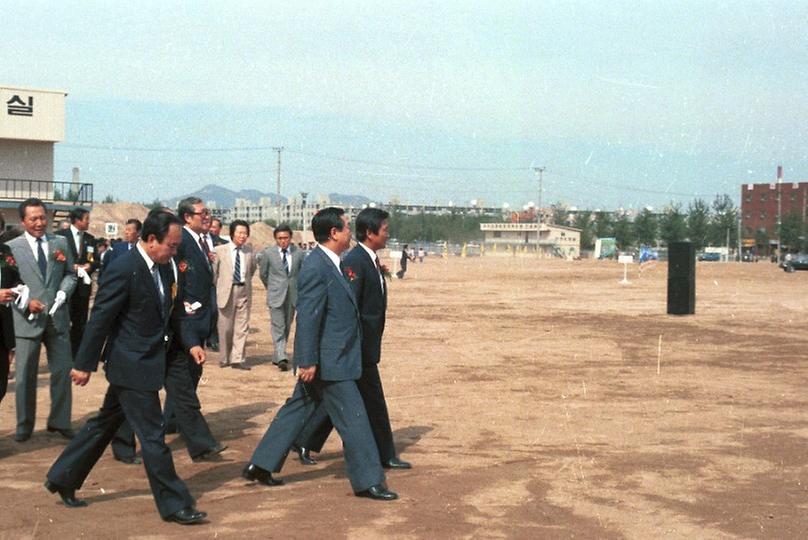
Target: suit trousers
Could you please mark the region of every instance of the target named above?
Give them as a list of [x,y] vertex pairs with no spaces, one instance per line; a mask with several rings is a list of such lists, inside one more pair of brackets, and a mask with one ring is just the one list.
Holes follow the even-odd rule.
[[111,442],[112,451],[115,458],[119,460],[127,460],[136,458],[136,444],[134,431],[127,421],[124,421],[116,432]]
[[186,445],[189,454],[192,458],[197,457],[218,444],[201,412],[201,404],[197,395],[196,389],[199,378],[194,379],[194,373],[201,373],[201,367],[196,364],[190,356],[183,351],[171,351],[168,355],[165,381],[166,393],[165,416],[167,425],[169,414],[173,414],[175,425]]
[[343,441],[347,473],[355,493],[384,482],[384,474],[361,397],[354,381],[324,381],[316,380],[308,386],[298,380],[292,395],[279,410],[253,454],[250,462],[263,469],[273,472],[280,472],[291,446],[317,407],[318,401],[331,419]]
[[47,473],[48,480],[57,485],[68,488],[79,489],[123,422],[128,421],[141,441],[143,460],[153,496],[160,515],[165,518],[184,508],[194,505],[194,501],[185,484],[176,474],[171,452],[165,441],[158,391],[142,391],[110,385],[105,396],[103,404],[97,416],[89,420],[68,444]]
[[[363,364],[362,376],[356,382],[357,386],[365,407],[378,451],[380,460],[384,463],[395,457],[396,453],[388,411],[377,364]],[[306,425],[295,443],[298,447],[304,447],[316,452],[320,452],[333,427],[328,415],[324,407],[318,406],[317,410]]]
[[249,330],[250,304],[246,285],[238,286],[232,285],[230,293],[230,298],[225,308],[219,310],[218,325],[221,365],[236,364],[244,363],[246,343]]
[[17,416],[17,433],[31,433],[34,428],[36,409],[36,393],[38,368],[41,345],[45,345],[50,376],[50,395],[51,403],[47,426],[58,429],[70,429],[72,402],[72,392],[69,374],[73,366],[72,356],[70,350],[69,334],[67,330],[59,332],[53,324],[52,318],[41,312],[38,317],[48,316],[48,321],[43,333],[37,338],[16,337],[16,357],[15,396]]
[[8,385],[8,377],[10,368],[9,359],[9,351],[4,346],[0,346],[0,403],[6,394]]
[[273,363],[276,364],[283,360],[288,360],[286,349],[288,339],[295,313],[295,309],[287,294],[285,301],[280,307],[269,307],[271,320],[271,334],[274,346],[274,354]]
[[82,339],[88,318],[89,306],[92,285],[86,285],[80,280],[69,300],[70,331],[71,353],[75,357]]

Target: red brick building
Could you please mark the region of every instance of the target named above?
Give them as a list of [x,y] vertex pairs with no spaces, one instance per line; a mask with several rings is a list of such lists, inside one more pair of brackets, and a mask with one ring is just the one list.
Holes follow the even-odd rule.
[[[784,217],[791,213],[796,213],[801,216],[804,223],[808,214],[808,182],[775,182],[762,184],[743,184],[741,190],[741,212],[743,244],[744,248],[751,248],[757,246],[759,252],[766,253],[771,248],[776,249],[778,238],[777,224],[779,216]],[[764,234],[767,241],[763,242]],[[778,178],[781,174],[778,170]]]

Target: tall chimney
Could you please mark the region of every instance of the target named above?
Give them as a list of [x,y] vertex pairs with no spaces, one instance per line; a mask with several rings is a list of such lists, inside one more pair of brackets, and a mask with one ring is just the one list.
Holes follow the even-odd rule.
[[778,183],[782,183],[783,175],[783,170],[782,165],[778,165],[777,170],[777,181]]

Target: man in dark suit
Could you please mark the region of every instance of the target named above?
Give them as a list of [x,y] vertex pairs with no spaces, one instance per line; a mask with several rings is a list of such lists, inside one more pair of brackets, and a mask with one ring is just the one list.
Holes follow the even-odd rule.
[[11,308],[9,304],[16,299],[16,293],[10,289],[21,283],[18,266],[10,250],[6,245],[5,221],[0,215],[0,402],[6,394],[8,384],[9,366],[9,356],[15,345],[15,339]]
[[[362,337],[362,373],[356,384],[365,405],[383,468],[410,469],[411,464],[397,457],[388,413],[378,367],[380,359],[382,337],[384,329],[387,300],[387,287],[377,251],[385,248],[388,237],[389,213],[378,208],[366,208],[359,213],[356,220],[356,236],[359,244],[346,255],[343,261],[344,273],[356,298],[361,319]],[[309,456],[309,449],[319,453],[333,426],[321,404],[298,439],[296,446],[301,462],[305,464],[317,463]]]
[[221,231],[223,227],[222,221],[217,218],[212,218],[210,227],[209,234],[212,240],[213,247],[219,247],[217,246],[228,244],[229,242],[227,239],[221,236]]
[[384,475],[365,408],[355,381],[361,376],[361,330],[355,297],[340,271],[339,255],[350,246],[350,225],[342,209],[330,207],[319,211],[312,220],[312,231],[319,245],[304,261],[299,279],[298,302],[298,318],[295,341],[294,362],[299,378],[291,398],[281,407],[242,473],[245,479],[271,485],[280,483],[271,473],[280,471],[290,447],[318,402],[322,403],[343,441],[348,475],[355,495],[381,500],[392,500],[398,497],[384,486]]
[[54,233],[65,238],[67,245],[73,256],[73,270],[77,275],[77,285],[69,301],[70,329],[71,352],[75,356],[79,346],[87,320],[92,287],[91,276],[100,266],[96,258],[96,244],[95,237],[87,232],[90,221],[90,212],[83,208],[76,208],[70,212],[69,217],[71,224],[68,229],[61,230]]
[[[165,443],[159,392],[164,383],[166,368],[166,345],[171,339],[171,321],[178,291],[170,261],[181,241],[181,222],[170,213],[157,211],[147,216],[143,229],[143,238],[134,249],[110,268],[96,296],[92,312],[71,375],[75,385],[85,386],[103,357],[109,387],[98,415],[88,421],[54,463],[48,472],[45,487],[53,493],[58,493],[67,507],[85,506],[86,502],[75,497],[75,491],[80,488],[121,424],[127,419],[141,441],[145,468],[159,513],[163,519],[189,525],[204,520],[206,514],[195,509],[193,499],[184,483],[177,477],[170,450]],[[200,346],[188,351],[199,363],[205,360],[205,352]]]
[[108,267],[114,260],[124,255],[136,246],[141,233],[142,223],[137,219],[132,218],[127,221],[124,228],[124,240],[119,242],[112,242],[104,261],[104,268]]
[[195,461],[215,459],[226,448],[215,440],[202,414],[197,389],[202,373],[202,365],[193,361],[186,351],[198,346],[203,348],[217,322],[217,307],[213,273],[214,254],[208,232],[210,225],[210,212],[199,198],[191,197],[179,201],[177,215],[183,221],[182,240],[176,256],[178,273],[182,274],[184,286],[180,296],[180,308],[177,315],[181,329],[179,343],[169,351],[165,413],[167,432],[179,431],[186,444],[189,454]]

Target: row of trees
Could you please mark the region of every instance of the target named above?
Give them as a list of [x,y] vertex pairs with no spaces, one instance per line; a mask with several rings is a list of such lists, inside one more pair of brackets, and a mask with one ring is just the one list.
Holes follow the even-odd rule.
[[555,223],[566,224],[581,229],[581,249],[593,249],[596,238],[614,237],[620,249],[638,245],[656,245],[661,242],[667,244],[671,242],[687,240],[692,241],[699,250],[709,245],[722,246],[729,242],[730,247],[737,244],[738,210],[729,195],[718,195],[713,201],[711,205],[702,199],[697,199],[689,203],[686,210],[678,203],[672,203],[660,214],[655,214],[648,209],[644,209],[631,221],[627,215],[614,216],[608,212],[581,211],[577,213],[571,223],[567,223],[568,211],[561,205],[554,205],[553,210]]

